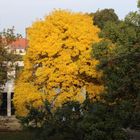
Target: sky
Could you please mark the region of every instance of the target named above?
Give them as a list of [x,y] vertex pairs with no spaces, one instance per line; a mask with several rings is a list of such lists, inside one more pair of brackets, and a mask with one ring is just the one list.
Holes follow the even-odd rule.
[[38,19],[42,19],[52,11],[55,9],[59,9],[59,8],[63,9],[67,9],[76,12],[86,12],[91,13],[89,12],[94,12],[99,9],[109,8],[113,8],[119,17],[121,19],[122,19],[131,11],[136,11],[137,9],[137,0],[0,0],[0,31],[1,31],[5,28],[11,28],[13,25],[15,28],[17,33],[19,33],[25,36],[25,29],[26,27],[30,27],[34,21],[35,22]]

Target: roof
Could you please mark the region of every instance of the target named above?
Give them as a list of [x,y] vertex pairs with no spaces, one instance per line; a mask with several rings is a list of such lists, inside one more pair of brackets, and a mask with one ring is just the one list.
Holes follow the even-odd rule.
[[28,45],[28,40],[24,38],[20,38],[18,39],[11,44],[11,47],[14,49],[26,49]]

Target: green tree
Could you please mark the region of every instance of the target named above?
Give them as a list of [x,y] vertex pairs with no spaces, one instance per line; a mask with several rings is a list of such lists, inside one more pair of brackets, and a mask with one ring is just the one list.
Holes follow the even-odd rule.
[[[100,37],[107,39],[109,39],[113,42],[112,43],[119,45],[130,46],[136,43],[137,39],[138,39],[137,36],[137,30],[138,30],[137,28],[138,24],[139,24],[137,20],[139,19],[137,15],[135,18],[135,22],[131,17],[132,16],[127,16],[125,21],[120,21],[119,23],[111,22],[107,22],[102,30],[100,34]],[[137,23],[135,24],[131,23],[133,22]]]
[[139,72],[140,66],[140,39],[139,41],[140,35],[140,27],[139,16],[140,16],[139,12],[135,12],[132,14],[131,12],[130,14],[126,16],[125,20],[117,24],[113,22],[107,22],[100,34],[101,36],[105,38],[105,39],[93,45],[93,56],[98,59],[101,62],[97,69],[101,69],[104,71],[104,75],[103,80],[104,78],[105,86],[107,87],[106,94],[104,94],[103,99],[107,103],[112,105],[116,110],[118,112],[116,116],[120,120],[120,124],[122,124],[123,128],[132,127],[134,128],[140,125],[140,90],[140,76]]
[[119,20],[117,15],[114,10],[115,9],[105,9],[101,10],[97,10],[94,14],[92,14],[94,18],[93,17],[94,21],[93,19],[94,23],[95,26],[96,24],[99,28],[103,29],[103,28],[107,22],[111,21],[112,22],[118,23]]
[[[3,89],[3,85],[5,84],[9,77],[7,77],[7,71],[10,71],[11,70],[13,65],[12,65],[19,57],[18,55],[14,54],[12,53],[14,52],[10,52],[8,48],[8,44],[9,45],[18,38],[22,36],[18,34],[15,34],[14,32],[14,28],[9,29],[11,28],[7,29],[5,29],[1,32],[0,33],[0,91],[1,93]],[[8,63],[9,61],[11,64],[11,65],[9,68]]]

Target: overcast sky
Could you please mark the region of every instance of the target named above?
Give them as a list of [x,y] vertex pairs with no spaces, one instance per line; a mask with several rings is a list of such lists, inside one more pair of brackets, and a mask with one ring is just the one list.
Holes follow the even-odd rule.
[[16,31],[24,36],[25,34],[25,28],[29,26],[31,26],[32,22],[36,21],[36,19],[38,19],[42,18],[54,9],[60,8],[63,9],[68,9],[73,11],[88,12],[94,12],[98,9],[111,8],[115,9],[115,11],[121,19],[129,12],[132,11],[136,11],[137,9],[137,0],[0,0],[0,32],[4,28],[15,26]]

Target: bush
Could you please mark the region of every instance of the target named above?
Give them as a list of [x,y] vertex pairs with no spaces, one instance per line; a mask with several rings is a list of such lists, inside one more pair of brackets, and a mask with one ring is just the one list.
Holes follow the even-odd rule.
[[[43,109],[44,111],[43,116],[40,112],[42,111],[31,109],[30,112],[27,117],[24,118],[23,124],[28,124],[26,123],[30,124],[25,126],[31,128],[37,128],[37,135],[39,140],[45,140],[49,139],[55,140],[56,138],[62,140],[66,139],[71,140],[102,140],[127,140],[129,139],[126,133],[122,128],[122,125],[119,117],[116,117],[117,111],[115,108],[113,108],[107,104],[98,101],[93,103],[87,98],[83,104],[81,104],[78,102],[68,102],[64,104],[60,107],[52,111],[49,107],[49,111],[48,109],[48,105]],[[37,125],[37,124],[41,124],[42,125]]]

